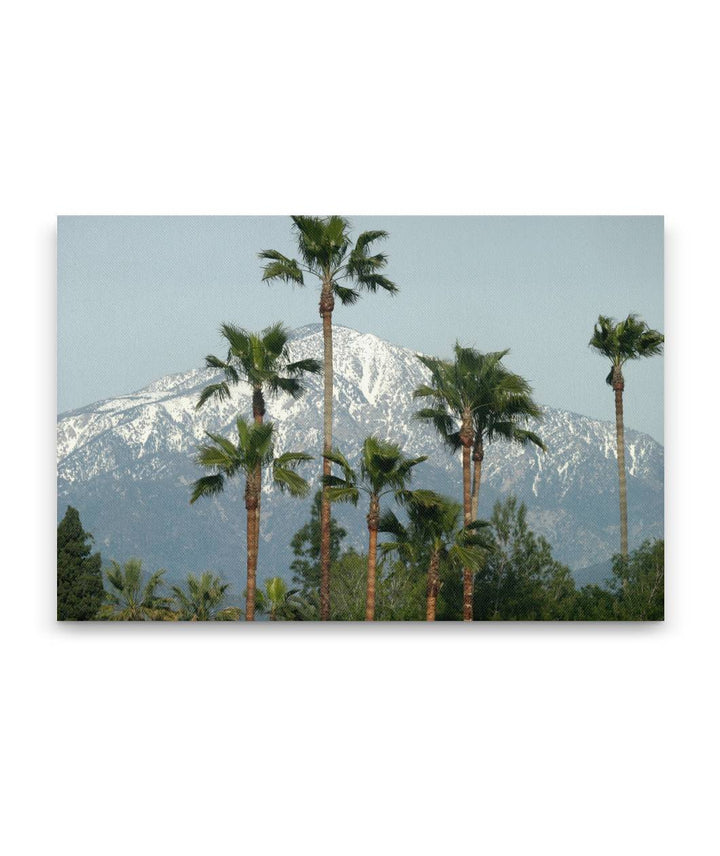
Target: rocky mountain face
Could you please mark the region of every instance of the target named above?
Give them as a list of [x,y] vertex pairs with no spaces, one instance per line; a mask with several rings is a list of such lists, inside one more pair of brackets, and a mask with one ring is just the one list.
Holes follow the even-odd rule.
[[[137,392],[61,414],[57,427],[58,479],[58,520],[69,504],[79,509],[84,528],[93,533],[104,560],[141,557],[149,570],[166,567],[168,580],[181,580],[190,571],[214,570],[240,591],[244,585],[245,516],[242,481],[229,484],[224,494],[189,505],[190,483],[202,474],[192,459],[207,430],[232,437],[237,411],[250,415],[249,389],[237,386],[231,401],[211,402],[198,412],[194,407],[202,387],[220,377],[214,370],[198,369],[163,378]],[[486,448],[479,516],[489,516],[495,500],[512,492],[527,504],[530,526],[549,540],[556,557],[577,570],[607,560],[619,545],[617,468],[614,424],[546,407],[543,421],[534,427],[546,443],[548,452],[497,442]],[[411,351],[347,328],[334,328],[334,442],[352,462],[368,433],[397,442],[410,455],[429,454],[429,460],[416,469],[415,486],[426,486],[461,498],[461,459],[448,453],[429,427],[413,419],[412,389],[427,380],[426,371]],[[663,532],[663,447],[646,435],[626,429],[631,548]],[[321,447],[322,378],[309,378],[305,395],[296,401],[284,396],[268,401],[267,417],[277,425],[276,452],[302,450],[318,456],[303,472],[317,486]],[[289,574],[291,536],[309,517],[311,498],[299,500],[280,495],[268,481],[264,483],[259,578]],[[346,543],[363,549],[366,538],[364,509],[338,505],[333,512],[350,533]],[[293,359],[322,356],[320,324],[296,330],[291,344]]]

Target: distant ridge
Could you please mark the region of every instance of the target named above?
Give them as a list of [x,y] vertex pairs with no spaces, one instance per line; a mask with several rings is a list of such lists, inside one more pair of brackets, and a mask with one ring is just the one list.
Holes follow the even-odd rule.
[[[105,560],[138,556],[154,567],[167,567],[170,580],[191,571],[211,569],[233,581],[243,567],[244,529],[241,485],[230,486],[224,495],[189,507],[189,484],[200,474],[191,459],[206,430],[230,433],[239,398],[194,410],[199,391],[219,373],[202,368],[162,377],[139,391],[76,409],[58,416],[58,518],[69,503],[79,508],[85,529],[93,533]],[[548,454],[499,443],[491,444],[486,453],[479,515],[488,517],[495,500],[512,492],[527,504],[530,526],[550,541],[555,557],[578,569],[606,562],[618,547],[617,476],[614,424],[546,407],[543,422],[536,428],[548,446]],[[393,345],[372,334],[334,327],[335,442],[352,460],[365,436],[372,432],[400,443],[411,454],[429,454],[429,460],[418,469],[415,482],[460,497],[460,460],[451,456],[429,429],[413,418],[412,390],[427,377],[413,350]],[[630,507],[631,547],[663,532],[663,447],[647,435],[625,431]],[[287,397],[268,401],[268,418],[276,422],[280,450],[305,449],[319,458],[305,470],[309,477],[317,477],[322,442],[320,422],[322,379],[310,378],[306,395],[295,402]],[[310,500],[294,501],[268,493],[263,508],[260,576],[288,575],[290,536],[308,519]],[[322,354],[321,324],[311,324],[294,331],[290,345],[295,359]],[[347,541],[362,549],[366,535],[363,511],[337,506],[334,512],[352,535]]]

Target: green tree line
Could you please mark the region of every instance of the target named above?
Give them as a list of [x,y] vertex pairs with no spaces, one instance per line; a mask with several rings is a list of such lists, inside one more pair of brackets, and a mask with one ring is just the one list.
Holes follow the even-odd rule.
[[[569,568],[553,558],[550,544],[529,529],[525,506],[512,496],[495,504],[491,517],[468,534],[459,524],[461,505],[431,492],[417,492],[407,501],[408,521],[403,524],[390,508],[380,516],[378,529],[392,538],[381,545],[374,584],[374,618],[381,620],[461,620],[464,599],[462,567],[473,567],[473,620],[546,620],[581,621],[662,620],[664,612],[664,541],[648,541],[626,558],[617,553],[606,585],[576,586]],[[183,585],[168,585],[164,569],[146,573],[139,558],[130,558],[122,565],[113,560],[102,572],[100,554],[90,556],[92,536],[81,528],[78,511],[70,506],[58,527],[58,566],[63,565],[63,587],[58,593],[58,618],[64,620],[150,621],[237,621],[245,615],[240,605],[228,599],[229,584],[210,571],[188,575]],[[315,621],[321,616],[321,492],[316,493],[309,520],[292,536],[292,581],[289,586],[280,576],[271,577],[256,589],[256,614],[272,621]],[[331,621],[359,621],[367,617],[367,555],[343,546],[348,532],[331,517]],[[65,536],[71,529],[75,537],[69,543]]]

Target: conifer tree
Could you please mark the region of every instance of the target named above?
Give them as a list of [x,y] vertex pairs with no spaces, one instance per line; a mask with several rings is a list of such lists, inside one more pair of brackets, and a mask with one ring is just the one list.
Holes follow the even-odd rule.
[[104,594],[102,579],[100,553],[91,554],[93,536],[82,529],[78,510],[69,505],[66,513],[57,530],[57,619],[81,621],[94,619],[103,600]]

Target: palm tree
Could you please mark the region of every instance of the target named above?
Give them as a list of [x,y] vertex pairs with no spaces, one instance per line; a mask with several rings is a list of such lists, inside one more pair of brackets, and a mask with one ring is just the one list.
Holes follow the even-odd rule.
[[245,473],[245,505],[247,516],[247,588],[246,621],[254,620],[259,531],[256,521],[256,513],[262,485],[261,478],[263,467],[271,468],[274,482],[282,491],[287,490],[292,496],[305,496],[309,491],[309,484],[296,471],[297,465],[302,462],[312,460],[312,456],[302,452],[287,452],[275,458],[273,445],[274,423],[249,423],[239,416],[236,421],[238,436],[237,445],[219,435],[206,432],[212,442],[200,446],[196,460],[199,465],[214,472],[210,475],[204,476],[193,483],[190,502],[194,503],[199,497],[216,495],[224,490],[226,480],[241,472]]
[[619,473],[621,555],[627,559],[628,552],[627,490],[625,464],[623,403],[624,379],[622,368],[627,361],[661,354],[663,350],[664,335],[652,329],[635,314],[631,314],[623,321],[618,322],[607,316],[599,315],[589,346],[603,356],[610,360],[611,368],[605,382],[614,389],[615,403],[618,469]]
[[[336,296],[344,306],[357,302],[362,289],[375,293],[379,288],[395,295],[398,287],[381,273],[388,261],[384,253],[371,253],[371,244],[388,236],[383,230],[365,231],[353,245],[349,234],[350,224],[346,218],[335,215],[329,217],[307,216],[292,216],[293,226],[300,260],[291,259],[275,250],[264,250],[258,256],[267,262],[264,267],[263,282],[277,280],[304,286],[306,274],[316,279],[320,286],[319,312],[322,319],[324,356],[323,367],[324,383],[323,406],[323,455],[331,454],[332,446],[333,353],[332,330],[332,317]],[[330,613],[329,576],[330,572],[330,506],[327,491],[324,487],[321,508],[321,620],[328,620]],[[329,458],[323,457],[323,476],[329,476],[331,470]]]
[[285,603],[288,596],[288,591],[287,586],[281,577],[275,576],[265,581],[265,591],[266,599],[269,605],[269,616],[270,620],[277,620],[278,611],[282,608]]
[[470,567],[474,572],[481,568],[491,544],[484,530],[489,526],[486,522],[474,521],[468,528],[460,529],[458,525],[462,507],[451,499],[428,490],[406,491],[403,502],[408,514],[408,526],[403,525],[392,510],[387,511],[381,517],[379,531],[393,535],[395,540],[382,543],[381,548],[382,553],[396,552],[401,559],[417,564],[426,557],[428,562],[427,577],[426,621],[434,621],[440,584],[440,568],[443,561],[454,568]]
[[[501,362],[509,350],[484,354],[472,348],[455,344],[453,362],[418,355],[418,359],[430,370],[430,383],[422,385],[413,392],[414,398],[429,398],[432,405],[417,412],[416,417],[432,424],[445,442],[454,451],[462,449],[464,527],[468,527],[477,516],[480,481],[485,445],[499,438],[524,445],[530,442],[544,450],[545,446],[535,433],[522,427],[527,418],[540,418],[541,412],[531,397],[531,387],[522,377],[509,371]],[[473,616],[473,568],[465,567],[463,575],[463,618],[470,621]]]
[[164,570],[158,570],[146,580],[142,567],[142,560],[132,557],[122,566],[115,561],[111,562],[112,567],[106,571],[106,576],[111,588],[105,592],[105,604],[99,609],[98,618],[108,620],[127,621],[172,620],[177,616],[172,612],[170,599],[158,595],[157,590],[163,583]]
[[205,356],[206,367],[221,370],[225,373],[225,380],[205,386],[196,405],[199,410],[209,399],[224,400],[231,397],[230,385],[237,385],[242,381],[247,382],[252,390],[253,419],[262,424],[265,413],[265,396],[284,392],[296,399],[303,394],[304,388],[300,379],[304,373],[319,374],[322,368],[321,362],[313,358],[291,362],[288,345],[290,333],[280,322],[266,328],[260,333],[249,332],[234,325],[226,323],[221,325],[220,332],[228,344],[228,352],[225,360],[213,355]]
[[[275,396],[282,391],[294,398],[300,397],[305,391],[301,378],[304,373],[319,374],[322,367],[317,359],[291,360],[288,346],[289,332],[282,323],[277,323],[266,328],[260,333],[249,332],[232,324],[223,323],[219,331],[228,344],[227,358],[223,359],[213,355],[205,356],[206,367],[223,370],[225,380],[210,384],[203,389],[195,408],[200,409],[210,400],[225,400],[231,397],[230,387],[245,382],[252,388],[252,408],[254,421],[260,425],[265,420],[265,395]],[[256,538],[259,538],[261,499],[259,495],[255,512]],[[259,470],[255,477],[260,478]]]
[[178,606],[178,620],[191,621],[238,620],[240,616],[240,609],[236,607],[223,607],[226,592],[229,585],[210,572],[204,572],[199,578],[192,574],[188,575],[185,590],[178,586],[173,586],[172,590]]
[[361,491],[369,495],[369,511],[367,517],[369,540],[366,604],[366,620],[374,620],[377,559],[377,540],[380,518],[380,499],[390,493],[400,499],[412,475],[412,469],[418,464],[426,460],[427,456],[409,458],[402,454],[399,446],[368,436],[363,443],[359,476],[353,471],[344,455],[337,450],[325,455],[329,463],[334,463],[343,469],[343,477],[327,474],[323,476],[323,483],[330,501],[346,501],[356,505]]

